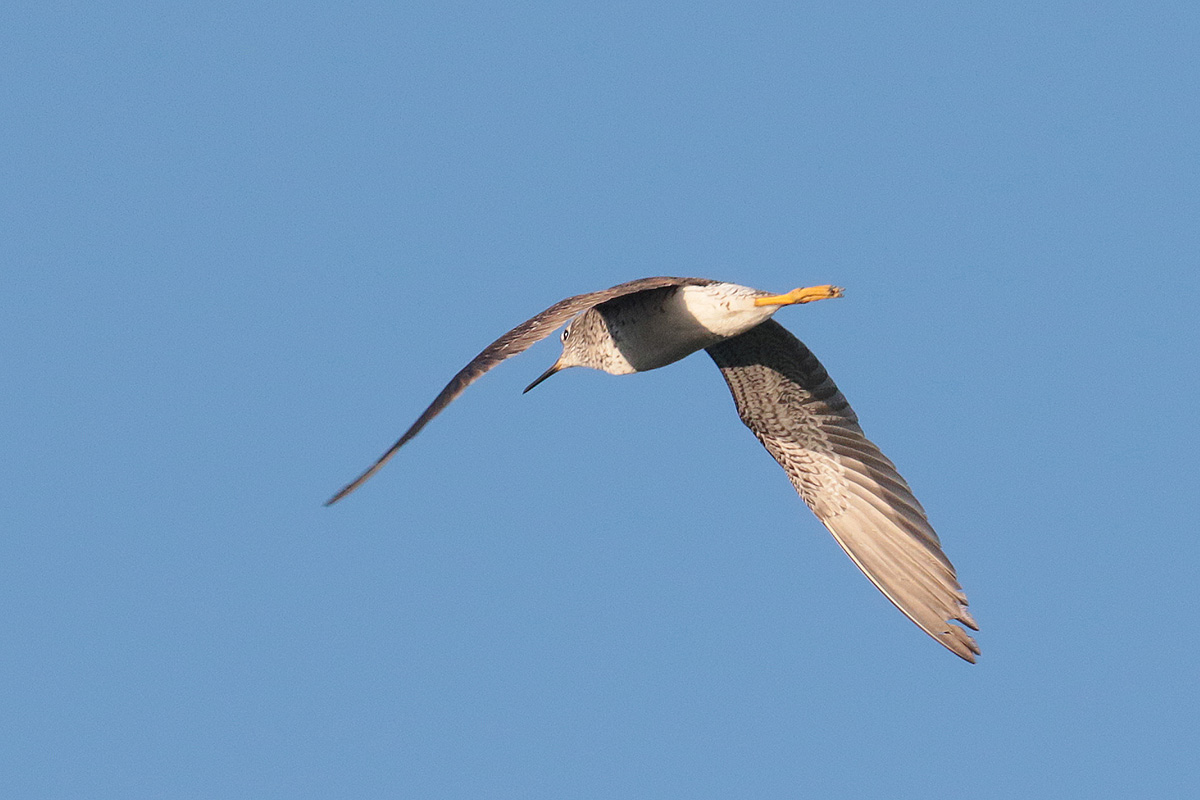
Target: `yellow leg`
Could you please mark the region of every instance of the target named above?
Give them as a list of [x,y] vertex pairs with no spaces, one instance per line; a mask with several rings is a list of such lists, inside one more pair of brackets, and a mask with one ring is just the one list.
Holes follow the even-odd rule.
[[840,287],[829,285],[797,288],[786,294],[757,298],[753,301],[755,306],[802,304],[818,300],[842,297],[844,290]]

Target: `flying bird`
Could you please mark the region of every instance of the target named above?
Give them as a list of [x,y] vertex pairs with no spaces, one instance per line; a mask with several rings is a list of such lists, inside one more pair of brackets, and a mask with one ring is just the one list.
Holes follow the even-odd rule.
[[561,334],[562,354],[525,392],[565,368],[582,366],[620,375],[660,368],[703,348],[717,364],[731,392],[741,420],[782,467],[798,493],[857,566],[894,605],[935,640],[966,661],[974,662],[981,649],[959,623],[978,631],[956,573],[922,507],[890,460],[863,434],[856,415],[822,365],[803,343],[770,317],[783,306],[843,296],[843,289],[828,285],[799,288],[780,296],[736,284],[697,278],[651,277],[564,299],[498,338],[457,374],[412,425],[374,464],[325,503],[331,505],[359,487],[471,384],[502,361],[525,350],[567,323]]

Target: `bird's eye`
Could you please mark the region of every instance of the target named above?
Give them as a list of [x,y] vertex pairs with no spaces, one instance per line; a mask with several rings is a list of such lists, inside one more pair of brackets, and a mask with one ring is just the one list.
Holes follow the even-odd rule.
[[565,343],[569,339],[570,329],[565,327],[561,334],[561,341]]

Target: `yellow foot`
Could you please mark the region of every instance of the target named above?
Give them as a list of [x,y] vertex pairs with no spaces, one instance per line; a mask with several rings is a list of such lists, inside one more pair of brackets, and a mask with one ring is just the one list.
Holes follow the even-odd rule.
[[840,287],[829,285],[798,288],[786,294],[757,298],[753,301],[755,306],[802,304],[818,300],[842,297],[844,290]]

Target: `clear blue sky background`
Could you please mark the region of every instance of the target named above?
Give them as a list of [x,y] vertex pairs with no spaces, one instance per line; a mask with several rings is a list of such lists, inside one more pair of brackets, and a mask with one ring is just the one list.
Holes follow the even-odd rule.
[[[61,798],[1181,797],[1197,787],[1197,304],[1200,299],[1200,7],[1191,2],[963,3],[14,3],[0,11],[0,259],[0,487],[0,795]],[[320,503],[393,441],[457,369],[499,333],[564,296],[656,273],[713,277],[777,291],[826,281],[847,287],[846,299],[784,310],[777,318],[812,346],[929,510],[982,623],[980,664],[958,661],[896,612],[841,553],[736,416],[718,373],[704,355],[634,378],[574,370],[519,395],[558,353],[549,341],[486,376],[356,496],[329,510]]]

